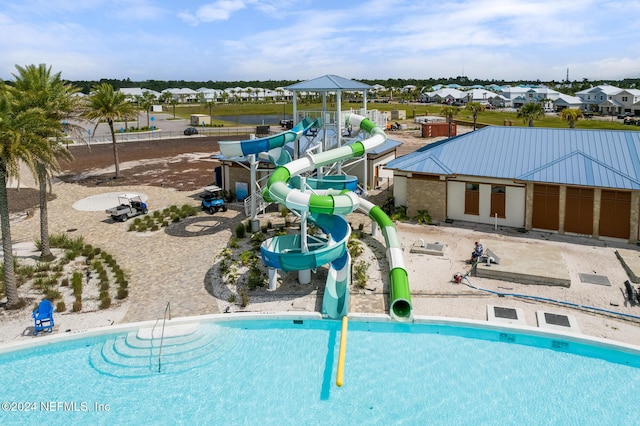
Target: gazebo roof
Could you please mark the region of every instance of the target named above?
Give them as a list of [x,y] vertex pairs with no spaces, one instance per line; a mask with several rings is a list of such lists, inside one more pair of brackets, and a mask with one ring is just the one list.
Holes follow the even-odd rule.
[[340,90],[343,91],[347,90],[362,91],[372,89],[372,86],[353,80],[334,75],[326,75],[317,78],[298,83],[286,87],[284,88],[293,91],[298,91],[331,92]]

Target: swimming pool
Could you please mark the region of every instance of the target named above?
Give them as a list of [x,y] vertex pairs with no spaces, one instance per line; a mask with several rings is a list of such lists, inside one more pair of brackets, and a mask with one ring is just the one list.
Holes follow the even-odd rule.
[[569,337],[564,339],[500,328],[480,328],[478,324],[449,323],[407,324],[353,320],[349,324],[344,387],[336,387],[335,380],[340,338],[340,321],[318,320],[316,316],[275,319],[228,320],[224,321],[201,321],[167,329],[159,373],[157,341],[150,349],[147,333],[134,331],[87,337],[0,354],[2,424],[18,424],[43,420],[51,424],[75,423],[120,424],[443,424],[579,423],[583,424],[606,423],[629,424],[638,422],[634,399],[640,386],[640,356],[632,350],[615,351],[602,345],[589,345]]

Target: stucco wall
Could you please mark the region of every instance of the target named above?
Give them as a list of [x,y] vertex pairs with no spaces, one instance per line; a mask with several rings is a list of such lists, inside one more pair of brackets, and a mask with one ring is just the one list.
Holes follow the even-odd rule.
[[473,215],[465,214],[465,190],[467,181],[449,181],[447,187],[447,217],[451,219],[480,223],[493,224],[497,223],[499,226],[524,227],[525,223],[525,187],[510,186],[503,182],[497,181],[492,184],[506,185],[505,206],[505,218],[497,218],[490,216],[491,208],[491,184],[474,182],[479,184],[479,215]]

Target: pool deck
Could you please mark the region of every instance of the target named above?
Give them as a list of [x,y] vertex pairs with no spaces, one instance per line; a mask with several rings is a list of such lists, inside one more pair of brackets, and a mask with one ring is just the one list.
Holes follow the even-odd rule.
[[[571,316],[576,320],[582,333],[640,345],[640,307],[625,298],[624,281],[640,278],[640,253],[636,245],[535,231],[521,233],[514,229],[459,222],[449,225],[427,226],[410,223],[397,223],[398,236],[404,250],[404,260],[411,287],[413,314],[417,316],[441,316],[486,321],[490,319],[488,306],[520,309],[517,322],[541,328],[539,311]],[[197,202],[197,194],[156,187],[89,188],[70,184],[55,183],[54,188],[57,198],[49,203],[49,225],[51,234],[66,233],[71,237],[82,236],[84,241],[113,254],[130,277],[130,296],[120,308],[91,314],[104,316],[104,321],[90,326],[161,319],[168,303],[173,317],[214,314],[226,311],[279,312],[319,312],[325,280],[315,279],[310,286],[295,285],[290,293],[262,291],[245,309],[216,297],[213,287],[218,284],[214,268],[215,258],[227,244],[238,221],[247,219],[240,205],[231,205],[227,212],[191,218],[166,230],[142,235],[126,231],[127,224],[113,223],[101,209],[94,211],[73,209],[73,205],[82,199],[110,192],[137,192],[147,196],[150,210]],[[389,312],[388,265],[384,256],[384,241],[380,232],[373,238],[368,232],[372,221],[367,217],[356,212],[347,218],[353,226],[364,225],[367,245],[374,249],[364,256],[369,265],[369,282],[364,289],[352,289],[349,312],[361,314],[385,314]],[[15,243],[23,243],[40,239],[36,216],[15,218],[12,222],[12,236]],[[479,264],[474,267],[466,263],[477,239],[500,260],[497,264]],[[60,332],[82,328],[76,315],[56,316],[56,329]],[[626,318],[535,299],[536,297],[622,313]],[[581,281],[585,274],[606,278],[610,286]],[[437,249],[430,253],[410,250],[419,242]],[[19,319],[19,332],[32,325],[30,318]],[[456,272],[467,276],[463,283],[455,284],[452,278]],[[526,300],[511,294],[531,296]]]
[[549,247],[544,250],[532,251],[530,246],[521,244],[516,242],[492,241],[491,246],[484,249],[491,254],[486,261],[481,261],[477,263],[472,273],[474,276],[505,281],[525,284],[569,287],[571,283],[569,272],[566,263],[563,259],[561,250],[557,247]]

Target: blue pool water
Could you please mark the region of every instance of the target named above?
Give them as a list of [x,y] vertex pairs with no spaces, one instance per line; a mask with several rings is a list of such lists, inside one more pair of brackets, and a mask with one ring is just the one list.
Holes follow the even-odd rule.
[[349,322],[344,387],[335,386],[341,323],[334,321],[261,320],[201,323],[189,337],[168,338],[163,346],[162,371],[158,373],[157,348],[150,349],[129,333],[79,339],[0,355],[0,402],[4,402],[0,417],[2,425],[42,422],[49,424],[275,424],[279,425],[350,424],[599,424],[635,424],[638,418],[636,403],[640,382],[640,356],[574,342],[515,333],[447,325]]

